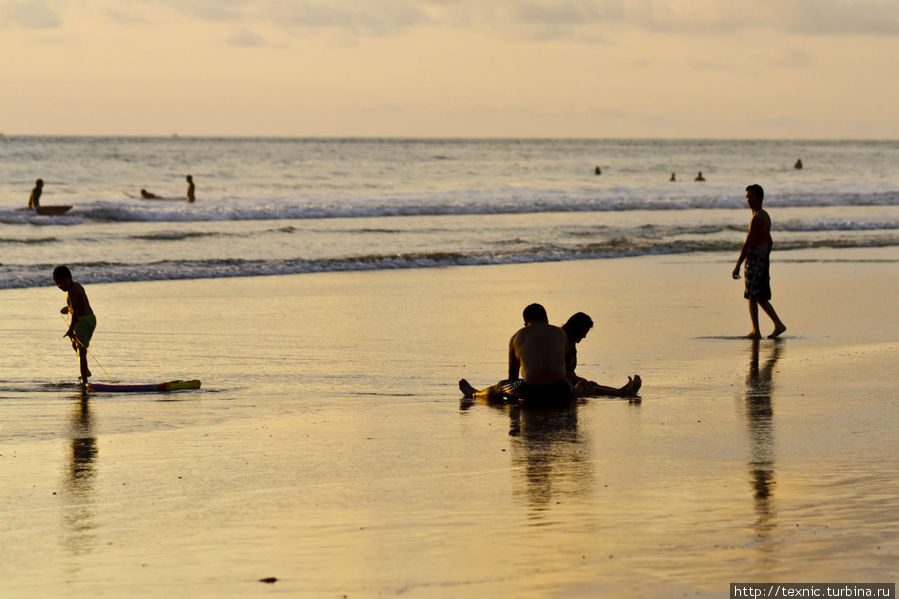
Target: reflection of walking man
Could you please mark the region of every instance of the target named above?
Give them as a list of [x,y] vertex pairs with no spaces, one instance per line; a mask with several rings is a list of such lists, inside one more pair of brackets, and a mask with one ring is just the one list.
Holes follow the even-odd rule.
[[732,275],[735,280],[740,278],[740,266],[745,261],[745,288],[744,297],[749,300],[749,309],[753,329],[746,337],[753,338],[760,338],[758,319],[758,308],[760,305],[776,326],[768,338],[775,338],[785,331],[786,327],[779,318],[770,302],[771,294],[769,275],[769,259],[773,243],[770,233],[771,222],[768,213],[761,208],[764,194],[761,186],[754,184],[746,188],[746,200],[753,214],[748,233]]
[[781,353],[782,343],[775,342],[763,366],[759,366],[760,340],[752,339],[750,367],[746,379],[745,402],[751,448],[751,459],[749,463],[749,474],[753,489],[754,506],[757,517],[754,527],[758,536],[760,550],[770,546],[770,535],[776,524],[774,504],[775,472],[773,405],[773,372]]

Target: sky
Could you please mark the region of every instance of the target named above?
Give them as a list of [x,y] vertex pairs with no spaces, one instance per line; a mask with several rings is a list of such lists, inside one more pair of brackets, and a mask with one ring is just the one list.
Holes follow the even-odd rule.
[[899,138],[899,0],[0,0],[0,134],[112,135],[677,138]]

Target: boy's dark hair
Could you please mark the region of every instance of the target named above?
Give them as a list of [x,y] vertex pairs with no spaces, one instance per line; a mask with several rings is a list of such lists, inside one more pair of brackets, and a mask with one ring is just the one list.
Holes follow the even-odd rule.
[[62,265],[56,267],[53,272],[53,279],[58,280],[68,278],[73,278],[70,270],[66,265]]
[[747,187],[746,191],[757,197],[761,202],[764,198],[764,193],[763,189],[760,185],[756,184],[752,184]]
[[581,333],[585,334],[592,328],[594,324],[591,318],[586,314],[582,312],[578,312],[571,316],[568,320],[562,327],[569,336],[575,333]]
[[537,303],[532,303],[525,308],[523,312],[523,318],[525,323],[531,322],[533,321],[548,322],[548,317],[545,308],[541,305]]

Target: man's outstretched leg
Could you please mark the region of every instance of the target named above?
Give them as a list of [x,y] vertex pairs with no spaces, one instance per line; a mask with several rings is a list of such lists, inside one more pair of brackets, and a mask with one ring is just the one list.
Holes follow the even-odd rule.
[[481,390],[476,389],[465,379],[460,379],[459,383],[459,387],[465,398],[474,399],[481,399],[489,401],[498,399],[502,396],[501,384],[494,385]]

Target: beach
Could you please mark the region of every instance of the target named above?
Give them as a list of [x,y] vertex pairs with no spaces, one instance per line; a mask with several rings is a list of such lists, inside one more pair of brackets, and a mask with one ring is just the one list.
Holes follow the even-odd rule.
[[[0,536],[0,597],[243,597],[270,594],[300,597],[723,597],[732,582],[895,582],[899,569],[899,456],[896,358],[898,349],[896,247],[776,251],[772,260],[773,303],[789,329],[779,341],[742,339],[750,325],[741,283],[730,278],[736,253],[714,252],[593,260],[85,285],[98,319],[90,363],[96,383],[111,377],[129,383],[200,378],[202,389],[168,394],[95,394],[84,401],[74,385],[78,366],[57,313],[65,298],[54,286],[0,290],[0,326],[8,345],[0,390]],[[521,309],[532,301],[541,302],[557,325],[577,310],[589,313],[597,324],[579,347],[579,373],[601,383],[620,385],[635,372],[644,377],[640,401],[592,397],[569,409],[535,410],[460,403],[459,377],[481,388],[505,376],[508,338],[521,324]]]

